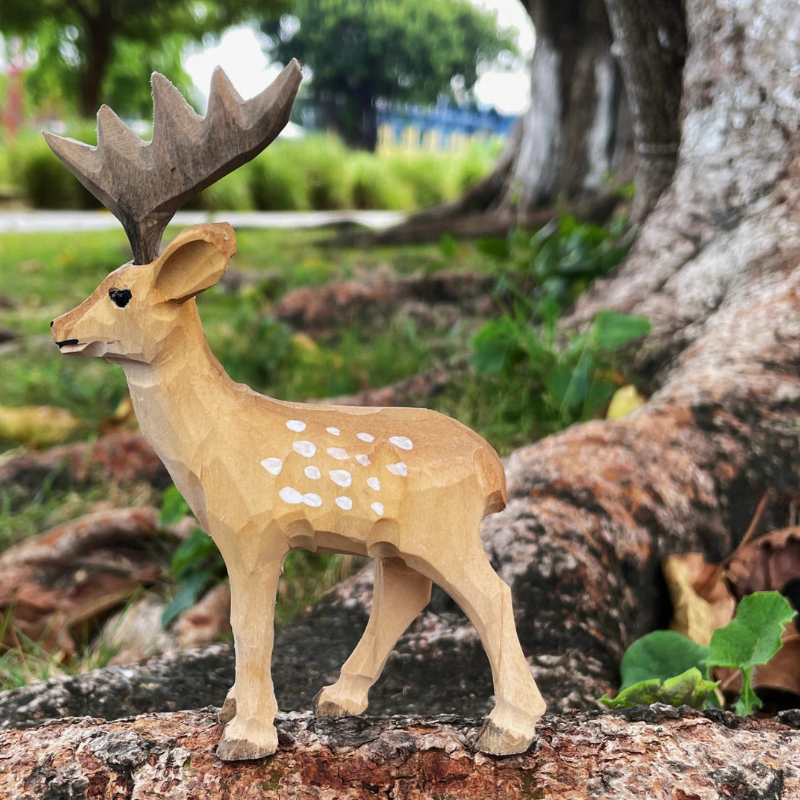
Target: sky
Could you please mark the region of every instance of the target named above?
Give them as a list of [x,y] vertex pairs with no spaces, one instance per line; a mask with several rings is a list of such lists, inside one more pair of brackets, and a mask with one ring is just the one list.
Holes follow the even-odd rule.
[[[187,53],[184,66],[200,92],[207,96],[212,72],[219,65],[223,67],[238,92],[246,99],[253,97],[269,85],[279,71],[279,67],[269,63],[263,52],[258,32],[252,27],[241,26],[227,30],[214,46],[197,47]],[[526,66],[520,62],[510,71],[493,70],[481,75],[475,88],[477,99],[481,102],[495,107],[502,114],[520,114],[526,109],[529,101],[530,79]],[[471,0],[478,7],[496,10],[500,27],[516,27],[519,31],[519,44],[526,61],[532,56],[534,42],[534,33],[530,18],[518,0]]]

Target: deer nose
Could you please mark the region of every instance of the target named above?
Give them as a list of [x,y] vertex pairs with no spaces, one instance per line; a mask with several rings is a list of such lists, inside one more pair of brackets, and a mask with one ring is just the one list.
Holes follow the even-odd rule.
[[50,324],[50,328],[52,328],[54,324],[54,320],[51,320]]

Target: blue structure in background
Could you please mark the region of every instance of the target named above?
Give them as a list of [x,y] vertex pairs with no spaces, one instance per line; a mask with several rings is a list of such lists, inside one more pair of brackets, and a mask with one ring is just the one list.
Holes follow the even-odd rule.
[[502,115],[492,108],[486,111],[481,111],[441,105],[434,107],[407,105],[377,109],[378,153],[446,150],[457,152],[467,148],[472,140],[488,140],[496,137],[507,138],[519,117]]

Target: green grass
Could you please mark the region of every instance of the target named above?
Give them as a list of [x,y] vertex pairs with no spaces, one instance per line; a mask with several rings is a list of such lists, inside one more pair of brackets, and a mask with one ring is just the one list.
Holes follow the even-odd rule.
[[[271,302],[294,288],[364,275],[387,265],[400,274],[466,267],[491,268],[490,260],[470,246],[460,246],[446,259],[437,245],[367,250],[330,248],[330,232],[280,230],[245,230],[238,232],[238,252],[231,267],[265,278],[232,295],[217,286],[200,297],[199,306],[211,347],[235,379],[250,383],[255,389],[289,399],[321,398],[382,386],[426,368],[438,352],[408,324],[390,324],[378,331],[349,329],[331,341],[319,342],[312,353],[293,344],[290,331],[270,316]],[[0,356],[0,406],[53,405],[68,409],[87,422],[76,438],[92,435],[100,421],[110,415],[127,392],[121,368],[93,359],[67,359],[59,355],[50,338],[48,321],[81,303],[107,273],[131,257],[121,230],[86,234],[0,235],[0,296],[10,300],[12,308],[0,307],[0,327],[23,335],[23,342],[17,350]],[[176,233],[176,228],[167,231],[167,239]],[[0,442],[0,451],[13,444]]]

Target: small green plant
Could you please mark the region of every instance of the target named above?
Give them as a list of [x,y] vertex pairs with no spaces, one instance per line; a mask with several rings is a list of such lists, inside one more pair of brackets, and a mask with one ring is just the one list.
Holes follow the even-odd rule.
[[646,319],[609,311],[599,314],[589,329],[566,344],[560,344],[556,335],[559,308],[552,302],[539,307],[545,312],[544,321],[540,326],[534,325],[534,318],[518,306],[514,313],[486,323],[474,337],[471,363],[478,376],[488,383],[495,382],[507,396],[518,399],[514,422],[524,426],[532,421],[539,421],[544,434],[593,417],[611,399],[617,385],[613,369],[614,355],[622,346],[647,334],[651,326]]
[[622,685],[615,699],[605,695],[599,700],[609,707],[637,705],[643,703],[661,702],[677,705],[685,703],[697,708],[715,704],[715,691],[717,683],[709,680],[709,670],[714,667],[726,667],[740,670],[742,674],[742,690],[735,707],[737,714],[750,715],[763,705],[752,687],[753,667],[767,663],[781,648],[781,637],[785,625],[793,619],[796,613],[786,599],[777,591],[755,593],[742,599],[733,620],[726,626],[715,631],[709,646],[701,645],[674,631],[655,631],[634,642],[624,655],[621,666]]
[[[161,620],[163,628],[168,628],[183,612],[194,605],[208,587],[223,580],[227,574],[221,555],[210,536],[198,527],[193,529],[189,537],[179,545],[173,555],[170,566],[170,570],[177,584],[177,589],[171,601],[164,609]],[[172,486],[165,491],[162,504],[160,519],[162,525],[173,524],[192,512],[176,487]]]
[[533,233],[517,230],[506,239],[483,239],[476,243],[480,250],[496,259],[501,269],[503,277],[513,283],[519,293],[535,304],[550,305],[562,310],[571,303],[598,277],[604,276],[624,259],[632,242],[628,220],[622,216],[614,220],[606,227],[577,221],[573,216],[564,215]]
[[699,709],[704,707],[708,698],[719,684],[705,679],[701,671],[695,666],[678,675],[664,680],[655,678],[642,681],[620,691],[614,699],[605,695],[600,701],[611,708],[622,706],[647,705],[660,703],[677,706],[686,705]]
[[796,613],[787,600],[777,592],[759,592],[744,598],[738,606],[735,618],[726,626],[713,633],[706,662],[709,667],[727,667],[741,670],[742,676],[742,690],[736,705],[737,714],[751,715],[754,707],[762,708],[762,703],[753,690],[752,679],[754,667],[768,662],[782,647],[781,637],[785,626],[793,619]]

